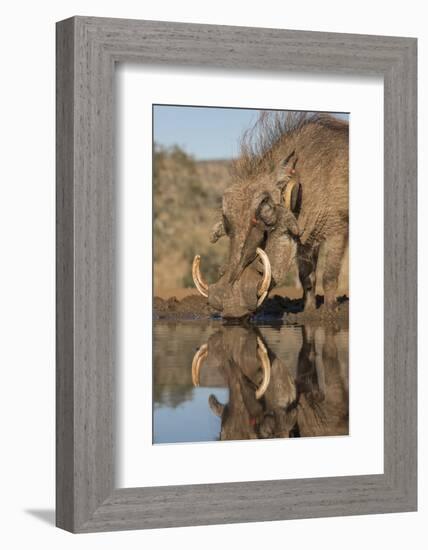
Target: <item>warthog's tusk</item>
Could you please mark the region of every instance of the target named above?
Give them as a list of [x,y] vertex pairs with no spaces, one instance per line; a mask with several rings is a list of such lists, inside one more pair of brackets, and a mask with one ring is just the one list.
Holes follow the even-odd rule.
[[257,248],[257,252],[263,265],[264,274],[263,275],[263,279],[258,290],[258,296],[257,307],[259,307],[263,302],[268,293],[271,282],[271,267],[269,259],[265,251],[261,248]]
[[[271,366],[267,350],[263,342],[260,337],[257,337],[257,353],[262,365],[263,375],[263,379],[260,387],[256,390],[255,395],[256,399],[260,399],[265,394],[270,382],[271,370]],[[200,371],[202,366],[208,355],[208,344],[203,344],[197,351],[194,356],[192,362],[192,382],[195,387],[198,387],[200,383]]]
[[262,365],[263,373],[263,378],[262,382],[260,386],[257,390],[255,395],[256,399],[260,399],[266,391],[268,387],[270,382],[271,366],[267,350],[263,342],[260,337],[257,337],[257,352]]
[[195,285],[200,294],[207,298],[208,296],[208,284],[204,280],[200,272],[200,255],[195,255],[192,266],[192,277]]
[[208,348],[207,344],[203,344],[195,354],[192,361],[192,382],[195,387],[199,386],[200,378],[200,370],[203,363],[207,356],[208,352]]

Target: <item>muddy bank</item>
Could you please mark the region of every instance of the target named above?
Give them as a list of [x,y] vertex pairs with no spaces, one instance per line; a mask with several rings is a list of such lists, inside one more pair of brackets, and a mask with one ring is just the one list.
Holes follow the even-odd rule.
[[185,296],[182,300],[178,300],[175,296],[165,300],[159,297],[155,297],[153,301],[153,315],[155,320],[162,319],[175,321],[176,320],[196,320],[209,319],[215,316],[215,312],[209,307],[205,298],[199,295],[191,295]]
[[345,329],[349,327],[349,300],[347,296],[342,296],[337,299],[337,307],[336,311],[332,312],[325,307],[323,301],[323,297],[317,296],[317,308],[309,311],[303,311],[303,300],[299,300],[300,304],[300,308],[296,311],[291,311],[287,313],[284,320],[287,324],[308,325],[330,327],[336,329]]
[[[250,318],[255,322],[282,322],[288,324],[299,324],[319,326],[332,326],[336,328],[347,328],[349,323],[349,299],[345,296],[339,297],[337,311],[332,313],[325,308],[322,296],[317,296],[317,308],[308,312],[303,312],[303,299],[294,299],[278,295],[274,295],[266,300],[261,309]],[[166,300],[155,296],[153,304],[154,309],[153,314],[155,320],[169,320],[173,321],[184,320],[196,320],[219,319],[219,314],[209,307],[205,298],[199,295],[189,295],[180,300],[173,296]]]

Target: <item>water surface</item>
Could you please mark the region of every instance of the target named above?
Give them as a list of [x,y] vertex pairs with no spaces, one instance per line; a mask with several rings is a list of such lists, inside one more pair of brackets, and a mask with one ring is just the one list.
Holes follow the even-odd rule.
[[[205,442],[209,441],[283,437],[304,437],[348,434],[348,330],[337,331],[320,327],[277,325],[227,326],[215,321],[207,323],[158,321],[154,323],[153,443]],[[192,371],[192,361],[196,352],[206,343],[206,352]],[[258,391],[264,394],[260,397],[256,396]]]

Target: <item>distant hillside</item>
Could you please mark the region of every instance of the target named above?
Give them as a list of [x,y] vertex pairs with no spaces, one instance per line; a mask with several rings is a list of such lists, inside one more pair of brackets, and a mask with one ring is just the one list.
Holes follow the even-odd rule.
[[154,161],[154,282],[155,290],[170,288],[193,287],[191,272],[191,264],[195,254],[200,254],[203,259],[203,271],[208,280],[213,281],[218,277],[218,269],[226,256],[227,250],[227,242],[221,240],[214,245],[209,242],[210,229],[219,218],[222,193],[230,182],[229,167],[231,162],[222,160],[197,162],[179,148],[165,149],[156,147]]

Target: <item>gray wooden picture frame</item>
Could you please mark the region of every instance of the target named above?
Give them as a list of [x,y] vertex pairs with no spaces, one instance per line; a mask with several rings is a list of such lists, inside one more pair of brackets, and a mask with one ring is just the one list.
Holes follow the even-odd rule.
[[[180,526],[410,511],[417,509],[417,431],[416,270],[417,264],[416,177],[417,143],[417,43],[415,38],[358,35],[82,17],[74,17],[57,23],[57,367],[56,525],[71,532],[83,532]],[[114,485],[115,452],[114,413],[115,381],[115,221],[114,140],[114,69],[117,62],[276,72],[290,71],[383,76],[384,82],[384,343],[384,474],[378,475],[118,489]]]

